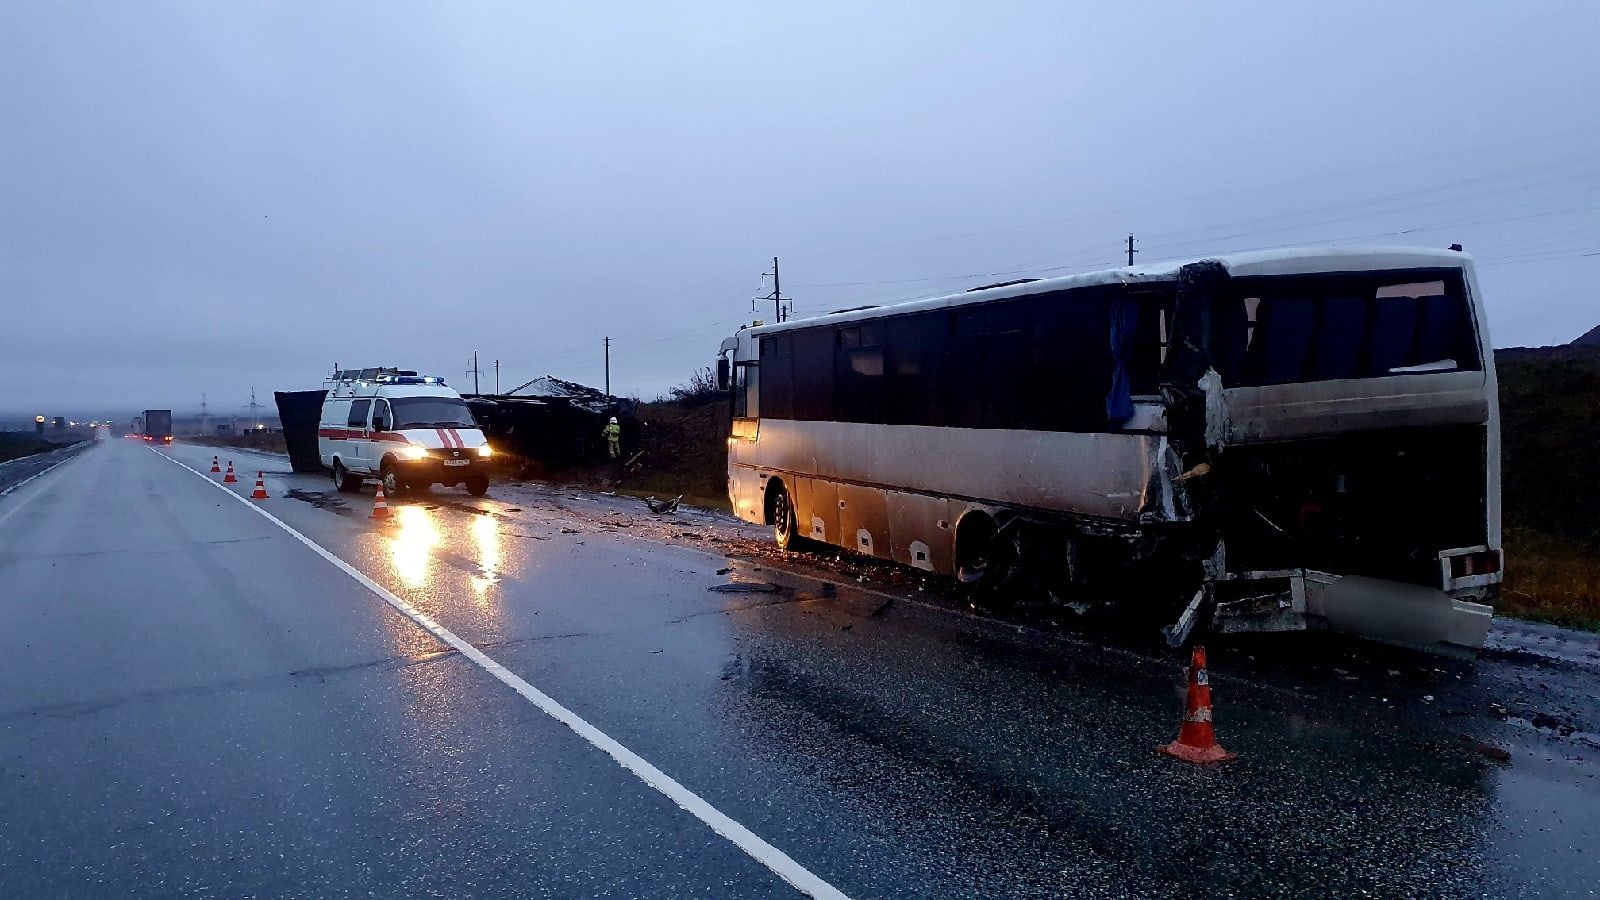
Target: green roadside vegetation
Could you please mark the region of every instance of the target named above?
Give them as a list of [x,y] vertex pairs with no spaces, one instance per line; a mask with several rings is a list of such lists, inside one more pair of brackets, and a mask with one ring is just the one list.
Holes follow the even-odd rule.
[[1503,495],[1507,576],[1497,613],[1600,631],[1600,478],[1596,478],[1596,464],[1600,459],[1600,352],[1556,347],[1545,351],[1513,350],[1496,353],[1501,398]]

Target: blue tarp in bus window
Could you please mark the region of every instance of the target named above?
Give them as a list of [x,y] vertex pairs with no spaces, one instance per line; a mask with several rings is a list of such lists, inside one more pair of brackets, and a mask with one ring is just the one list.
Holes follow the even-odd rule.
[[1463,350],[1463,346],[1471,347],[1464,332],[1465,316],[1460,298],[1445,295],[1422,298],[1421,326],[1417,335],[1410,364],[1419,365],[1453,359],[1459,364],[1464,363],[1470,350]]
[[1304,380],[1316,318],[1314,301],[1308,298],[1274,297],[1263,299],[1258,309],[1258,321],[1247,355],[1247,370],[1250,380],[1257,384],[1282,384]]
[[1242,380],[1245,368],[1246,352],[1249,341],[1250,326],[1244,298],[1229,297],[1214,303],[1211,310],[1212,321],[1210,344],[1213,365],[1227,386],[1233,386]]
[[1419,302],[1416,298],[1396,297],[1376,299],[1369,345],[1367,373],[1370,378],[1388,374],[1390,369],[1410,365],[1416,336]]
[[1359,296],[1333,296],[1321,300],[1321,321],[1314,340],[1316,378],[1325,380],[1354,378],[1359,376],[1366,330],[1367,299]]
[[1112,361],[1112,375],[1110,387],[1105,397],[1106,415],[1111,422],[1120,422],[1132,417],[1134,413],[1130,367],[1133,350],[1133,340],[1138,331],[1139,319],[1139,305],[1132,297],[1122,296],[1112,300],[1109,316],[1110,345]]

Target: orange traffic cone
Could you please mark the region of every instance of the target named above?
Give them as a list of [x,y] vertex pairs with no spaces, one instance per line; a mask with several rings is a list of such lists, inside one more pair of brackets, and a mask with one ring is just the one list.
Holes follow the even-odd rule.
[[390,515],[383,488],[381,482],[377,488],[374,504],[370,517],[376,519],[387,519]]
[[233,463],[231,459],[227,465],[227,469],[224,478],[222,479],[223,483],[236,483],[238,479],[236,477],[234,473]]
[[1186,710],[1177,740],[1158,749],[1163,753],[1184,761],[1201,764],[1224,762],[1236,758],[1237,754],[1228,752],[1217,743],[1212,724],[1212,707],[1205,651],[1203,647],[1197,645],[1193,650],[1191,664],[1189,668]]
[[219,460],[218,456],[214,455],[212,465],[210,469],[210,473],[219,473],[222,471],[219,464]]
[[258,500],[270,499],[264,485],[264,473],[258,470],[258,477],[255,483],[254,489],[249,499]]

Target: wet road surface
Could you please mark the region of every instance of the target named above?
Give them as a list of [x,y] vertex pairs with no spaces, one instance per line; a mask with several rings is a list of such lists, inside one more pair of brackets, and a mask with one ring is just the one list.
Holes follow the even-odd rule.
[[[388,524],[368,519],[373,494],[336,495],[322,478],[290,475],[281,457],[236,453],[243,496],[262,467],[271,498],[256,505],[662,774],[832,889],[854,896],[1078,896],[1146,894],[1591,895],[1600,885],[1600,651],[1594,636],[1505,622],[1476,666],[1315,640],[1212,646],[1212,680],[1222,741],[1242,758],[1222,768],[1195,769],[1153,753],[1175,733],[1183,701],[1178,662],[1159,650],[983,616],[905,586],[862,585],[807,557],[748,552],[751,530],[696,511],[660,520],[635,503],[539,486],[498,486],[482,501],[450,488],[399,500]],[[212,449],[179,445],[163,452],[116,440],[88,451],[0,500],[0,791],[0,895],[361,894],[560,896],[796,896],[759,850],[723,836],[696,816],[272,521],[206,483]]]

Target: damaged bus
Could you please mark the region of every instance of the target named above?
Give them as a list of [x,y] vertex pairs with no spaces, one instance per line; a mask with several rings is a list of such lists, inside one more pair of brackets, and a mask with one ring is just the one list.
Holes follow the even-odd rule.
[[1165,623],[1169,639],[1179,644],[1198,623],[1220,632],[1334,629],[1437,651],[1482,647],[1502,573],[1497,387],[1483,309],[1470,258],[1453,250],[1327,248],[1250,253],[1007,284],[937,298],[744,329],[722,343],[718,378],[733,394],[727,490],[739,518],[772,526],[778,543],[822,542],[962,580],[997,596],[1042,589],[1055,598],[1138,607]]

